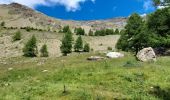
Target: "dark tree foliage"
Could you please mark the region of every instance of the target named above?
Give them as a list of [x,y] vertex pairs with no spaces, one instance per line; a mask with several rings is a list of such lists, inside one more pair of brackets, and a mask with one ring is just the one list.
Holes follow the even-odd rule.
[[127,22],[127,25],[125,26],[125,30],[123,34],[122,34],[120,39],[119,40],[117,44],[117,48],[125,51],[132,51],[137,52],[143,47],[140,45],[144,45],[142,43],[143,40],[140,39],[143,34],[146,33],[142,31],[144,24],[143,20],[138,14],[134,13],[135,14],[132,14],[129,18]]
[[13,38],[13,41],[16,41],[21,40],[21,32],[19,31],[17,31],[12,38]]
[[84,52],[90,52],[90,46],[87,42],[84,46]]
[[37,48],[36,41],[36,37],[33,35],[29,41],[28,39],[28,41],[25,45],[23,49],[24,56],[29,57],[36,57],[37,55]]
[[41,54],[41,57],[48,57],[49,56],[47,46],[45,43],[41,48],[40,50]]
[[121,36],[117,44],[117,48],[126,51],[135,51],[136,53],[141,49],[145,47],[162,48],[170,48],[170,8],[168,7],[167,7],[163,9],[159,9],[153,13],[147,16],[146,21],[143,21],[141,17],[140,19],[140,16],[136,14],[134,14],[128,19],[127,24],[124,31],[122,31]]
[[69,31],[70,31],[70,30],[69,26],[64,26],[62,32],[65,33]]
[[152,46],[155,47],[163,47],[167,48],[170,47],[170,8],[163,8],[165,9],[160,9],[150,15],[147,21],[147,25],[148,29],[153,33],[152,39],[151,37],[152,40],[151,43],[152,41]]
[[1,22],[0,26],[4,27],[5,26],[5,22],[3,22],[5,21]]
[[74,47],[75,52],[81,52],[79,51],[83,50],[83,41],[80,35],[77,39],[75,44]]
[[80,27],[81,28],[75,28],[75,31],[76,35],[85,35],[85,30],[84,29]]
[[120,34],[119,29],[116,29],[115,32],[115,34]]
[[71,32],[69,31],[67,32],[66,32],[62,40],[62,43],[60,49],[64,56],[68,56],[66,55],[72,52],[72,45],[73,37]]
[[94,36],[94,34],[92,30],[90,28],[88,35],[90,36]]
[[112,29],[106,29],[105,31],[105,35],[114,35],[114,30]]

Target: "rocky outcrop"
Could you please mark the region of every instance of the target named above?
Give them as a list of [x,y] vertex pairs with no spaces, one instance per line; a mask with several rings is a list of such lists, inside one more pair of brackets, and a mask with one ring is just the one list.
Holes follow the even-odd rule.
[[150,62],[154,61],[155,63],[156,59],[156,55],[153,49],[154,48],[149,47],[147,48],[145,48],[141,50],[137,53],[137,56],[138,60],[142,61],[143,62]]

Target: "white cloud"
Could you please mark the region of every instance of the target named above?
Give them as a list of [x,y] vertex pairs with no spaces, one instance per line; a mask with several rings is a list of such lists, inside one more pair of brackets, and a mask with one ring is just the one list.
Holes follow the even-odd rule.
[[153,5],[153,1],[151,0],[145,0],[144,3],[143,8],[147,11],[151,9],[154,9]]
[[80,8],[80,3],[83,3],[87,1],[90,1],[94,3],[96,1],[94,0],[0,0],[0,4],[8,4],[14,2],[22,4],[28,6],[32,8],[34,8],[38,5],[52,6],[56,5],[60,5],[65,6],[66,10],[69,11],[75,11],[80,9],[81,7]]

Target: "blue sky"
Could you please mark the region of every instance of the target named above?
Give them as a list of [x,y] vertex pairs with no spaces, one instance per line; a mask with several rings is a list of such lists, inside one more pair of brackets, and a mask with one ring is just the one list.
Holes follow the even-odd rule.
[[0,4],[5,3],[17,2],[30,7],[48,15],[54,17],[62,19],[84,20],[86,20],[105,19],[119,17],[126,17],[135,12],[141,14],[149,13],[154,11],[154,6],[153,8],[151,0],[38,0],[27,0],[29,1],[21,0],[2,0],[1,2],[0,0]]

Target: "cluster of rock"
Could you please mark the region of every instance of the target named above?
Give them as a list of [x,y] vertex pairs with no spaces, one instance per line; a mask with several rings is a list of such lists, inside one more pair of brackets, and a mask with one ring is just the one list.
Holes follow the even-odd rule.
[[[120,58],[124,57],[124,54],[117,52],[110,52],[106,54],[106,57],[109,58]],[[86,60],[95,61],[106,59],[105,57],[97,56],[91,56],[87,58],[88,59]]]
[[[146,62],[154,62],[158,59],[156,59],[156,55],[153,49],[154,48],[149,47],[147,48],[145,48],[139,51],[136,56],[139,61]],[[109,58],[120,58],[124,57],[124,54],[119,52],[110,52],[106,54],[106,57]],[[88,60],[95,61],[105,59],[105,57],[96,56],[92,56],[86,59]]]

